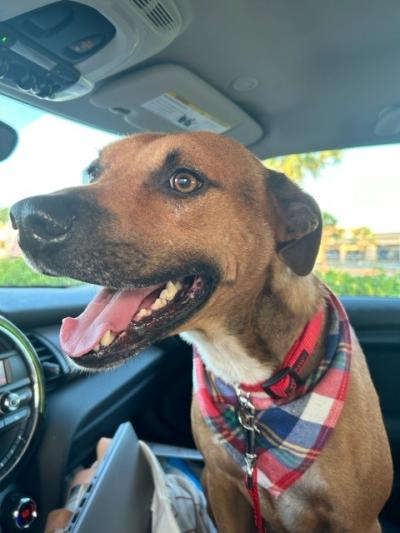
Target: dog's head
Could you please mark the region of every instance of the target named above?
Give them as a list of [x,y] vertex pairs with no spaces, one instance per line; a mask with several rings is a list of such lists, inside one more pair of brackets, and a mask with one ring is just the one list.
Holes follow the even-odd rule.
[[321,236],[321,216],[316,203],[282,174],[266,170],[250,152],[234,141],[211,133],[178,134],[140,134],[123,139],[106,147],[88,169],[91,184],[23,200],[12,207],[11,216],[14,227],[19,230],[20,245],[31,264],[44,274],[66,276],[105,286],[79,319],[65,319],[61,336],[63,348],[81,366],[89,368],[112,366],[133,355],[141,348],[169,335],[195,329],[204,330],[214,323],[240,316],[240,310],[250,309],[265,286],[272,265],[288,270],[295,276],[306,276],[313,267]]

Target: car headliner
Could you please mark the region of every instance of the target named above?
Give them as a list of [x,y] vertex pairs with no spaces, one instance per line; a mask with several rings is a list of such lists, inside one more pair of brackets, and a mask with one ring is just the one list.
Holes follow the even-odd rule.
[[[176,0],[176,4],[183,14],[190,14],[190,20],[184,32],[167,48],[150,59],[136,66],[135,70],[152,65],[172,63],[186,67],[218,89],[255,118],[263,128],[264,136],[250,148],[260,157],[342,147],[392,143],[400,141],[400,134],[379,138],[374,132],[379,112],[389,106],[400,105],[400,3],[396,0],[339,0],[328,2],[317,0],[204,0],[197,2]],[[63,103],[47,103],[25,96],[25,100],[49,110],[102,128],[124,133],[135,131],[121,117],[106,110],[96,108],[89,102],[89,96]],[[256,78],[259,82],[255,89],[238,93],[231,83],[240,76]],[[19,93],[7,89],[7,94],[22,99]]]

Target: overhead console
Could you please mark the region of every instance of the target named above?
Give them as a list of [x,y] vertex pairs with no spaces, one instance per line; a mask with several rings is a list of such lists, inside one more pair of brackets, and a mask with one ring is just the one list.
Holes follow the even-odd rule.
[[258,123],[230,99],[186,68],[171,64],[156,65],[126,73],[129,68],[161,51],[169,44],[188,26],[190,9],[180,14],[173,0],[79,0],[19,0],[2,4],[0,10],[0,94],[3,86],[34,97],[52,102],[72,100],[88,94],[91,104],[120,116],[121,130],[126,131],[126,124],[131,126],[130,130],[188,132],[205,130],[228,135],[248,146],[260,139],[264,133]]
[[167,46],[182,30],[182,18],[172,0],[120,0],[116,3],[105,0],[84,0],[80,2],[43,0],[20,0],[2,5],[0,11],[0,83],[43,99],[58,101],[76,98],[92,91],[94,84],[151,56]]

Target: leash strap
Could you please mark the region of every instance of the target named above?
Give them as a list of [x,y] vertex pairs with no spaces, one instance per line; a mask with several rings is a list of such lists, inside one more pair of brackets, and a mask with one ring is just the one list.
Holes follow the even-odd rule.
[[[307,360],[313,352],[319,337],[322,325],[324,312],[322,307],[307,324],[299,337],[290,349],[283,362],[281,367],[270,379],[263,383],[262,387],[266,393],[275,399],[287,398],[302,382],[299,373]],[[238,400],[237,419],[246,432],[246,451],[244,456],[246,467],[246,485],[252,500],[254,521],[258,533],[267,533],[264,520],[261,513],[256,463],[258,458],[255,449],[256,434],[259,430],[256,423],[256,410],[250,399],[250,387],[240,386],[235,388]]]
[[247,475],[246,479],[246,483],[252,500],[253,506],[253,512],[254,522],[256,527],[257,533],[267,533],[266,527],[261,513],[258,487],[257,474],[257,468],[253,468],[252,476],[249,478]]
[[246,451],[244,456],[246,468],[246,478],[245,483],[251,497],[253,510],[254,522],[258,533],[267,533],[261,512],[257,476],[257,467],[256,469],[257,456],[255,446],[256,433],[259,432],[255,418],[256,410],[249,398],[249,393],[245,393],[237,386],[236,393],[238,399],[237,418],[240,424],[244,429],[246,433]]

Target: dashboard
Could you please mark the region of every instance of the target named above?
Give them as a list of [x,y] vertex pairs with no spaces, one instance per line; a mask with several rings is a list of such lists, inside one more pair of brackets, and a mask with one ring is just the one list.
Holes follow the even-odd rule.
[[[40,361],[32,345],[23,333],[4,317],[0,317],[0,430],[1,434],[0,443],[0,483],[4,484],[21,464],[34,437],[44,413],[45,397],[44,377]],[[5,525],[22,529],[31,525],[37,519],[37,508],[35,500],[29,497],[10,493],[4,507],[10,509],[9,516],[4,518]]]
[[0,427],[1,434],[0,445],[0,481],[5,481],[22,459],[34,436],[39,422],[44,413],[45,399],[45,392],[43,372],[38,355],[26,336],[7,319],[0,317]]

